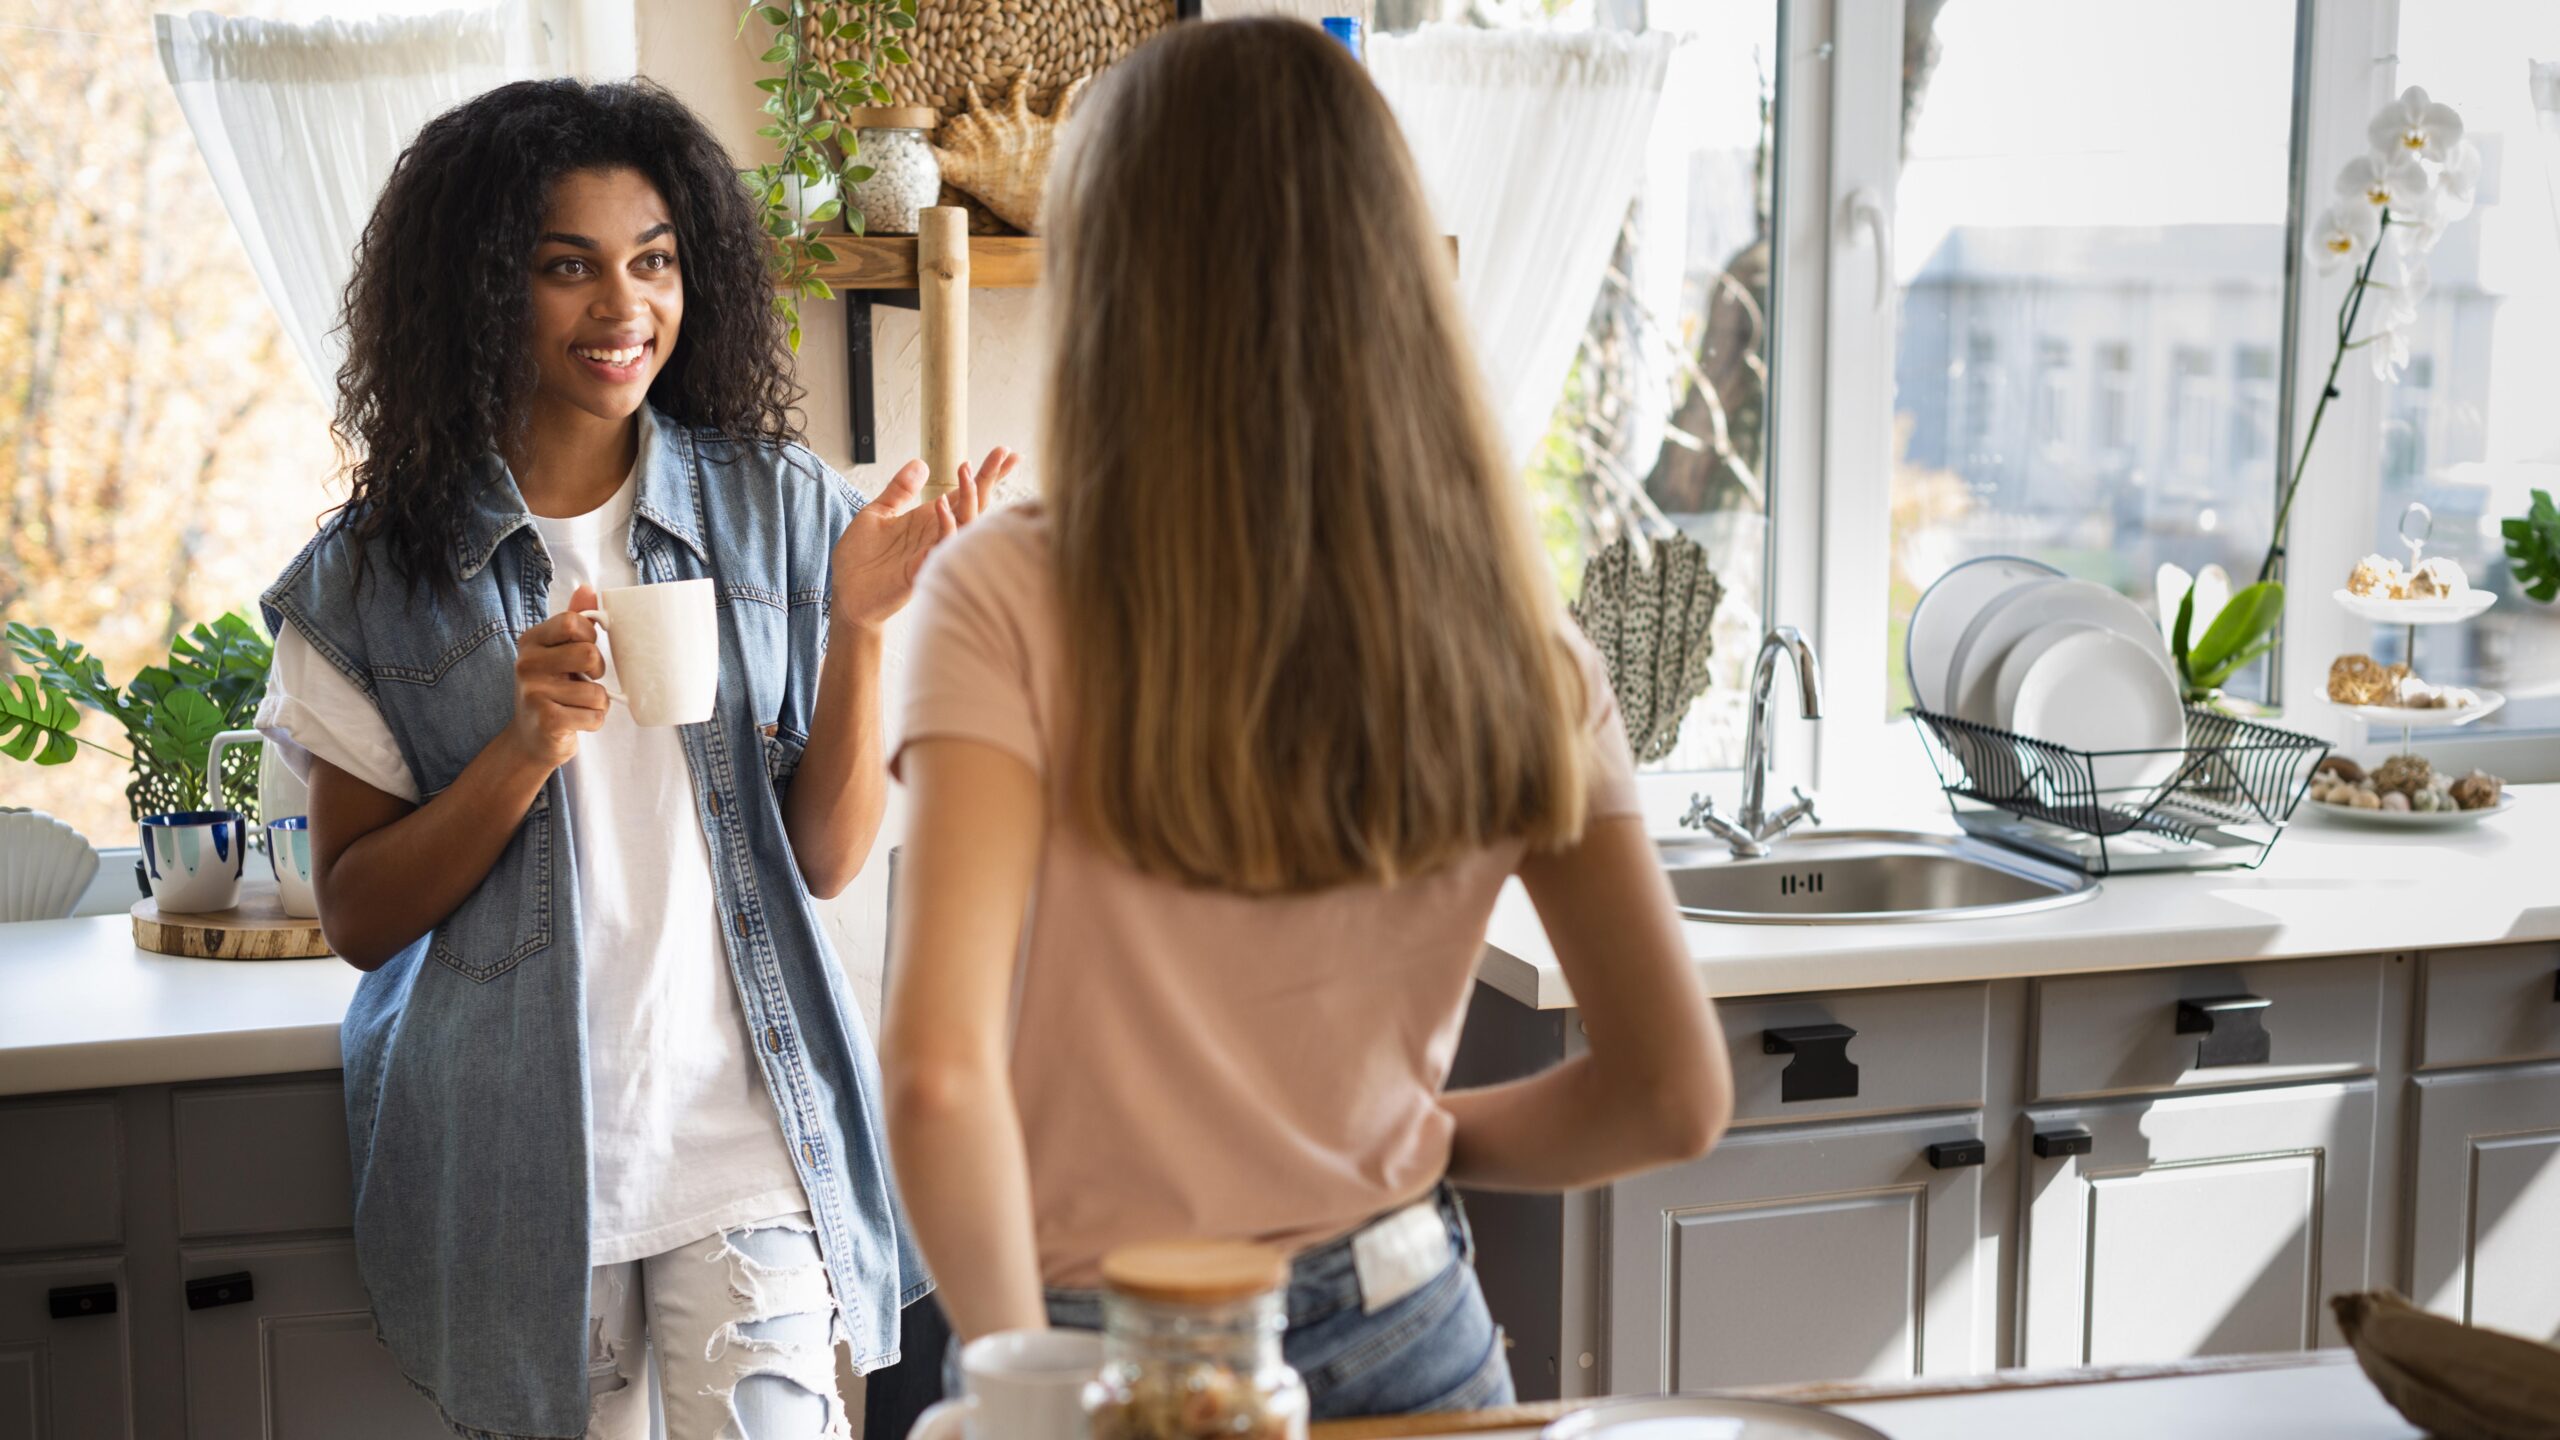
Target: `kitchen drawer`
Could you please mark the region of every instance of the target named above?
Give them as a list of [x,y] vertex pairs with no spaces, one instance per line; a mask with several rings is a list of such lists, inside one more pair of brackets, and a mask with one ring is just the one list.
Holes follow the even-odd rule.
[[2431,953],[2426,955],[2419,1064],[2430,1068],[2560,1056],[2560,945],[2541,943]]
[[332,1074],[273,1081],[183,1088],[173,1093],[179,1231],[188,1237],[342,1229],[351,1227],[351,1177],[340,1079]]
[[[1983,1103],[1987,1039],[1987,986],[1968,984],[1728,1001],[1717,1005],[1735,1073],[1735,1119],[1738,1124],[1784,1122],[1835,1116],[1978,1107]],[[1778,1038],[1797,1047],[1792,1053],[1770,1053],[1771,1031],[1817,1031],[1816,1037]],[[1844,1040],[1818,1038],[1825,1027],[1844,1027],[1855,1033]]]
[[[2368,955],[2304,961],[2111,973],[2039,980],[2035,984],[2030,1096],[2037,1100],[2349,1075],[2372,1071],[2378,1063],[2382,984],[2388,956]],[[2220,1034],[2180,1033],[2182,1003],[2236,999],[2264,1000],[2263,1008],[2221,1011],[2211,1017]],[[2212,1053],[2222,1043],[2247,1040],[2252,1025],[2266,1035],[2263,1061]]]
[[43,1099],[0,1104],[0,1171],[9,1178],[0,1184],[0,1252],[31,1252],[111,1245],[121,1241],[123,1230],[121,1135],[116,1099],[104,1096],[69,1099]]

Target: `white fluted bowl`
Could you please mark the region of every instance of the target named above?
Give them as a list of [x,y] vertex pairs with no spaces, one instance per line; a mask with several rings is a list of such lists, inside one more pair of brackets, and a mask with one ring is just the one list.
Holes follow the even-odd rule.
[[0,815],[0,922],[64,918],[69,916],[99,867],[96,849],[72,827],[40,811],[19,811]]

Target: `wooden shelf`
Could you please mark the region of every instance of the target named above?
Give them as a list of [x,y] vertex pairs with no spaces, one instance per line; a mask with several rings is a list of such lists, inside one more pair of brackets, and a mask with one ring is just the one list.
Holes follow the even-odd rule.
[[[913,291],[918,285],[917,264],[918,242],[915,236],[876,236],[830,235],[823,238],[838,257],[835,262],[819,266],[815,274],[839,291]],[[971,288],[1025,288],[1037,286],[1041,264],[1042,242],[1037,236],[972,236],[969,242],[970,280]]]

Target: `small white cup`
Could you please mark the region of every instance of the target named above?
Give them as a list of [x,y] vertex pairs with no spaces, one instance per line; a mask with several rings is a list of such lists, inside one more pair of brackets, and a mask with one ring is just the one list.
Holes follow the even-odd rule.
[[1084,1386],[1096,1377],[1104,1360],[1102,1336],[1090,1331],[1049,1329],[1000,1332],[982,1337],[961,1349],[963,1395],[927,1409],[910,1432],[910,1440],[1087,1440],[1089,1432],[1083,1402]]
[[247,845],[246,818],[234,810],[205,810],[157,814],[143,817],[139,825],[144,865],[152,898],[161,913],[198,914],[230,909],[237,904]]
[[715,583],[704,578],[607,589],[598,596],[598,608],[579,612],[606,632],[602,647],[611,673],[605,687],[612,700],[626,707],[635,725],[654,726],[696,723],[710,719],[716,696],[720,653]]
[[313,860],[308,817],[296,815],[268,822],[268,856],[277,883],[281,907],[287,916],[299,918],[317,917],[316,895],[313,886]]

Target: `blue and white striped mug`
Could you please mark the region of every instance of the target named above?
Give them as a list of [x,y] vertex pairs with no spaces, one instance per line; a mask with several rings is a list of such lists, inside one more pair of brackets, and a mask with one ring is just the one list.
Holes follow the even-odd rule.
[[313,878],[312,839],[307,816],[295,815],[268,822],[268,857],[278,885],[281,906],[287,916],[309,919],[318,915]]
[[175,914],[207,913],[231,908],[237,904],[247,848],[246,819],[239,811],[205,810],[148,815],[140,821],[142,857],[150,890],[160,912]]

